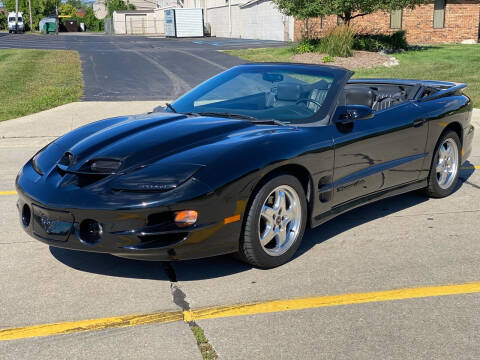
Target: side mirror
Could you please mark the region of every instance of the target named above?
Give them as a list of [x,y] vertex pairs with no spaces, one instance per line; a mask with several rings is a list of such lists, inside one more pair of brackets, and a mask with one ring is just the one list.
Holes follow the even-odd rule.
[[374,112],[370,107],[363,105],[349,105],[345,106],[338,106],[334,119],[334,123],[344,125],[352,123],[355,121],[373,118]]

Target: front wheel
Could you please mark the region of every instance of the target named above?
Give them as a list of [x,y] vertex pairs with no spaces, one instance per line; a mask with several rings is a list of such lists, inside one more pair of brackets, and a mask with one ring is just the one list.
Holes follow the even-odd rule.
[[301,242],[305,230],[307,217],[307,204],[303,187],[296,177],[289,175],[279,175],[266,182],[256,193],[247,214],[244,229],[240,243],[239,255],[244,261],[261,268],[272,268],[284,264],[295,254]]
[[426,189],[427,194],[431,197],[440,198],[450,195],[454,190],[457,184],[458,180],[461,161],[461,152],[460,154],[461,145],[460,140],[456,132],[452,131],[448,131],[441,136],[437,144],[432,163],[428,180],[428,185]]

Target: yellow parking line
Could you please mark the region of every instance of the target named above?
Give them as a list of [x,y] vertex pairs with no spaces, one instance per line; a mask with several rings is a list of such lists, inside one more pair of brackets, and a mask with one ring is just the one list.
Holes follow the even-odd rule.
[[278,312],[334,306],[387,301],[428,297],[472,293],[480,292],[480,282],[474,283],[416,288],[414,288],[362,293],[357,293],[338,295],[282,300],[277,300],[265,302],[206,308],[184,312],[185,321],[238,316],[265,313]]
[[0,195],[14,195],[18,193],[15,191],[0,191]]
[[296,310],[365,303],[429,297],[475,293],[480,293],[480,282],[473,283],[399,289],[393,290],[325,296],[280,300],[203,308],[195,310],[137,315],[133,315],[77,321],[29,326],[18,328],[0,329],[0,340],[10,340],[43,336],[55,335],[122,327],[128,327],[147,324],[183,321],[187,322],[196,320],[229,317]]
[[10,340],[35,337],[64,334],[89,331],[100,330],[111,328],[128,327],[156,323],[163,323],[179,321],[183,320],[183,315],[181,311],[176,312],[170,312],[123,316],[76,321],[36,325],[17,328],[5,329],[0,330],[0,340]]

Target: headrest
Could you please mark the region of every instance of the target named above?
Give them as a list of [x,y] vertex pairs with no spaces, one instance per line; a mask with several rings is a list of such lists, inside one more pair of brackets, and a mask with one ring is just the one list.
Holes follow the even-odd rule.
[[346,101],[346,105],[364,105],[372,107],[374,100],[374,94],[372,90],[367,89],[364,87],[349,87],[344,90]]
[[292,83],[281,83],[283,84],[278,84],[277,89],[277,98],[278,100],[289,101],[295,101],[299,99],[301,93],[301,89],[300,85]]

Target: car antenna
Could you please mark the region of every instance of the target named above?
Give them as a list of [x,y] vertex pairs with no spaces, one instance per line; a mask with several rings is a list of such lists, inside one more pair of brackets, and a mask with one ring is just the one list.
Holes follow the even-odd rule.
[[173,106],[169,103],[166,103],[166,105],[169,109],[175,113],[177,113],[177,112]]

